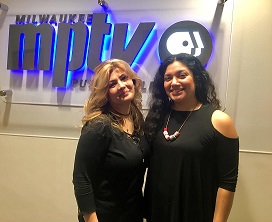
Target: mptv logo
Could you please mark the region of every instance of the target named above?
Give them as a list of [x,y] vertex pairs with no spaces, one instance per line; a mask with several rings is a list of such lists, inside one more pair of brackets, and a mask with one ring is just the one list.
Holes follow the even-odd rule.
[[[71,15],[68,20],[61,16],[58,21],[56,15],[52,15],[51,18],[44,18],[47,16],[39,16],[40,22],[35,21],[36,17],[21,17],[17,16],[16,20],[16,24],[10,25],[9,34],[8,56],[7,65],[7,70],[38,70],[53,71],[52,87],[66,87],[67,83],[67,75],[69,71],[73,71],[82,70],[86,65],[92,71],[100,63],[103,51],[103,47],[105,43],[106,36],[112,36],[111,49],[111,58],[118,58],[123,59],[131,65],[155,26],[155,22],[143,22],[139,24],[128,43],[127,38],[128,23],[116,23],[113,28],[111,23],[107,23],[107,13],[94,13],[88,15],[86,20],[83,15]],[[56,29],[53,25],[58,23],[57,32],[56,36]],[[90,24],[91,30],[88,29]]]
[[[105,43],[105,39],[110,38],[111,44],[111,48],[110,57],[122,59],[132,65],[145,44],[155,44],[148,41],[155,26],[155,22],[141,22],[137,27],[131,38],[127,41],[128,23],[120,23],[112,24],[107,22],[107,13],[93,13],[86,16],[82,15],[70,15],[68,19],[61,15],[58,21],[56,14],[50,17],[40,16],[40,22],[35,21],[36,17],[16,17],[16,24],[10,25],[9,34],[8,56],[7,65],[7,70],[38,70],[53,71],[52,87],[67,87],[68,72],[73,71],[81,70],[86,67],[92,71],[101,61],[102,56]],[[209,60],[212,50],[212,42],[208,31],[201,25],[195,22],[189,21],[182,21],[174,24],[167,28],[160,39],[158,48],[160,59],[163,60],[169,55],[183,52],[197,56],[204,65]],[[58,25],[57,29],[52,25]]]

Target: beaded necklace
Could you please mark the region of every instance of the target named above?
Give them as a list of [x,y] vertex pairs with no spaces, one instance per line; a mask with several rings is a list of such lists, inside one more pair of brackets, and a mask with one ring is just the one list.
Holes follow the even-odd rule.
[[168,117],[166,125],[164,128],[163,134],[166,140],[169,141],[175,141],[180,134],[180,132],[182,128],[187,121],[191,115],[192,113],[195,109],[197,105],[196,103],[196,105],[191,111],[184,121],[180,127],[174,134],[170,135],[169,136],[168,129],[168,125],[172,111],[172,108],[171,110]]

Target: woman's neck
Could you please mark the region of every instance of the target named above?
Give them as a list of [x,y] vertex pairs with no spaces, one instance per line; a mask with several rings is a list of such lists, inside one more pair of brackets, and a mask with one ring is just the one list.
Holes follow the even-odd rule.
[[174,103],[172,107],[172,109],[179,111],[187,111],[198,110],[202,105],[203,104],[198,101],[196,99],[195,101],[186,103]]
[[130,105],[126,105],[122,106],[111,106],[111,109],[119,115],[123,116],[126,117],[124,116],[129,116],[130,114]]

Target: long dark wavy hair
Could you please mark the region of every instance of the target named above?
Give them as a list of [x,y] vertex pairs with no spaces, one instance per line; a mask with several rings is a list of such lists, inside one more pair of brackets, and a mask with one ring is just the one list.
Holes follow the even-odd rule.
[[149,111],[146,118],[144,125],[144,131],[147,138],[150,143],[153,141],[159,129],[162,127],[164,118],[170,111],[172,103],[165,91],[164,86],[164,75],[167,67],[175,61],[179,61],[188,67],[192,72],[194,77],[195,87],[195,93],[197,100],[203,104],[211,104],[217,109],[221,108],[219,99],[218,99],[214,84],[209,74],[205,69],[199,60],[199,59],[189,54],[181,53],[182,54],[172,55],[166,58],[161,64],[158,70],[155,75],[154,80],[150,88],[151,90],[149,98]]

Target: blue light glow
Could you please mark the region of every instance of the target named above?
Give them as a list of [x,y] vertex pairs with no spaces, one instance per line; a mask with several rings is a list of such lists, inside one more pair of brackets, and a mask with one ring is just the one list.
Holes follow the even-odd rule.
[[38,69],[40,60],[39,61],[40,57],[40,48],[41,36],[39,32],[36,36],[36,44],[35,48],[34,61],[34,69]]
[[52,33],[54,33],[52,37],[51,55],[51,60],[52,58],[51,64],[52,64],[49,71],[53,71],[53,67],[55,66],[55,62],[56,52],[57,44],[56,44],[57,42],[58,34],[55,33],[58,33],[58,26],[52,25],[55,31]]
[[19,55],[18,60],[19,58],[18,64],[18,68],[21,69],[23,68],[24,54],[24,42],[25,38],[24,34],[21,33],[20,36],[20,43],[18,57]]
[[[102,44],[102,48],[100,56],[100,61],[102,61],[102,62],[109,59],[109,53],[111,42],[111,40],[113,36],[113,30],[111,26],[110,28],[110,34],[106,35],[105,34],[103,40]],[[106,13],[106,21],[104,22],[112,24],[111,18],[108,13],[107,15]]]
[[[68,51],[68,55],[67,55],[69,63],[70,61],[71,61],[73,53],[74,39],[74,32],[71,28],[69,34],[68,46],[68,50],[66,51]],[[68,66],[70,64],[68,63],[67,63]]]
[[68,52],[67,57],[65,70],[67,70],[66,79],[66,89],[69,85],[70,87],[72,76],[72,72],[70,71],[68,71],[69,64],[71,60],[73,52],[74,36],[74,32],[71,28],[69,34],[68,46],[67,50]]
[[152,46],[156,43],[157,40],[156,35],[156,23],[155,25],[146,39],[141,48],[137,54],[131,66],[134,70],[136,67],[136,65],[142,63],[142,59],[143,61],[146,56],[147,56],[150,51]]
[[73,72],[72,71],[68,71],[67,74],[66,88],[69,88],[70,87],[72,82]]
[[81,71],[85,69],[87,65],[87,54],[89,46],[89,40],[90,30],[88,26],[87,27],[87,34],[85,38],[85,44],[83,58],[82,67],[77,70],[80,71]]

